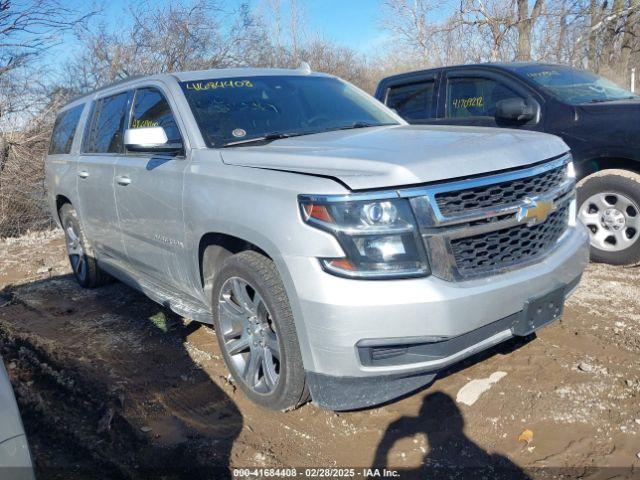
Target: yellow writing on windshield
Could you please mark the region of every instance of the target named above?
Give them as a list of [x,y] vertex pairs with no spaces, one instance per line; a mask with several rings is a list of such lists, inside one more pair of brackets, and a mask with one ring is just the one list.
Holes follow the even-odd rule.
[[220,81],[196,82],[189,82],[185,85],[187,90],[203,91],[216,89],[223,88],[251,88],[254,86],[250,80],[222,80]]
[[159,126],[158,122],[157,122],[150,120],[133,119],[131,124],[131,128],[142,128],[155,127]]
[[461,108],[476,107],[484,107],[484,99],[481,95],[477,97],[473,97],[459,98],[453,99],[452,103],[453,107],[457,109]]
[[560,73],[556,71],[548,70],[544,70],[546,71],[533,72],[527,73],[527,76],[531,78],[536,78],[547,77],[556,75],[560,75]]

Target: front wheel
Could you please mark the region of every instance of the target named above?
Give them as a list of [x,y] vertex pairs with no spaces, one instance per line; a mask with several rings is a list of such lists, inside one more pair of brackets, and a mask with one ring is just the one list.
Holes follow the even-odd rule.
[[640,175],[624,170],[605,170],[585,179],[578,189],[578,217],[590,231],[591,257],[593,261],[618,265],[634,264],[640,262]]
[[293,317],[285,290],[276,268],[271,260],[254,251],[245,251],[227,258],[216,276],[213,289],[213,299],[214,326],[222,354],[233,378],[242,391],[255,403],[272,410],[290,410],[307,401],[309,395],[305,383],[305,375]]

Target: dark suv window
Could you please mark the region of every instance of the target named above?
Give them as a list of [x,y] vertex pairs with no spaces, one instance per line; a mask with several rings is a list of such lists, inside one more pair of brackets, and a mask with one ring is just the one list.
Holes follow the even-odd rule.
[[498,101],[510,98],[522,98],[522,96],[516,93],[504,84],[488,78],[479,78],[466,77],[449,79],[447,83],[447,99],[446,118],[458,118],[490,116],[491,117],[495,115],[496,105]]
[[136,129],[134,128],[155,127],[159,126],[164,128],[169,143],[177,143],[181,142],[181,135],[168,102],[162,93],[158,90],[154,88],[144,88],[137,90],[129,128]]
[[123,150],[122,143],[123,130],[126,113],[126,109],[130,95],[129,91],[118,94],[95,101],[95,103],[84,147],[84,152],[91,153],[121,153]]
[[80,105],[60,113],[56,119],[54,126],[48,154],[66,154],[70,153],[76,129],[81,115],[85,105]]
[[406,85],[391,87],[388,92],[386,102],[388,107],[395,109],[401,116],[408,120],[415,120],[433,118],[434,81],[427,81]]

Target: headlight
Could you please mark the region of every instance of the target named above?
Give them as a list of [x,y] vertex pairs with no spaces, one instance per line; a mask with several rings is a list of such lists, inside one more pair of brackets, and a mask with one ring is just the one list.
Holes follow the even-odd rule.
[[571,161],[567,163],[567,167],[566,174],[568,178],[576,178],[576,174],[575,167],[573,161]]
[[345,253],[344,258],[326,258],[320,259],[323,268],[332,273],[353,278],[391,278],[424,276],[430,273],[424,247],[408,199],[386,198],[361,200],[347,196],[315,196],[301,195],[299,199],[302,216],[305,222],[315,227],[332,233],[338,240]]

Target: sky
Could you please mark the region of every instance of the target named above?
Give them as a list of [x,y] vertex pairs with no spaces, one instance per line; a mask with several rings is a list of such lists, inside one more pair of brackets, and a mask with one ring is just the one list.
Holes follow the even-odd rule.
[[380,28],[379,7],[380,1],[374,0],[307,0],[305,4],[307,20],[310,30],[320,32],[329,40],[333,40],[365,53],[374,53],[373,51],[385,37]]
[[[384,34],[379,27],[379,12],[380,4],[379,0],[298,0],[299,4],[304,12],[306,24],[310,35],[319,34],[323,39],[330,40],[343,44],[366,54],[375,52],[376,46],[386,38]],[[109,22],[117,22],[120,13],[127,9],[128,5],[134,5],[136,0],[105,0],[103,7],[103,18]],[[221,0],[224,4],[233,9],[243,3],[248,3],[253,6],[259,5],[260,0]],[[71,7],[76,6],[80,9],[86,9],[88,2],[84,0],[67,0],[67,5]],[[172,0],[157,0],[153,3],[168,3]],[[282,4],[286,5],[286,0],[281,0]]]

